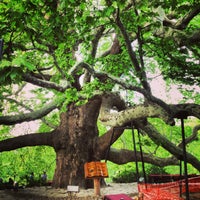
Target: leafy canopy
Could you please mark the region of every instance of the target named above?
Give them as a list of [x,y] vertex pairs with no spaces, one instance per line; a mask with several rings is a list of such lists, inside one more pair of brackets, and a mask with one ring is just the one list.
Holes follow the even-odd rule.
[[[59,0],[1,0],[0,5],[0,38],[4,39],[3,59],[0,63],[0,105],[0,115],[21,113],[25,111],[31,112],[36,109],[40,109],[54,98],[61,111],[71,102],[76,101],[83,103],[93,95],[100,91],[119,91],[124,90],[124,85],[135,86],[136,91],[128,91],[127,99],[131,104],[135,104],[135,93],[140,92],[142,88],[149,90],[147,83],[151,81],[150,75],[158,72],[168,81],[182,84],[195,85],[199,86],[200,80],[199,60],[200,54],[199,45],[200,41],[199,22],[199,2],[194,0],[172,0],[162,1],[152,0],[132,1],[118,0],[114,1],[106,0]],[[182,93],[199,104],[200,99],[194,91],[187,91],[182,87]],[[58,114],[54,112],[47,119],[53,129],[58,123]],[[7,136],[8,128],[3,127],[1,131],[3,140]],[[38,87],[27,87],[26,83],[30,83]],[[28,97],[23,93],[28,90]],[[50,129],[43,125],[45,130]],[[148,144],[149,140],[144,142]]]

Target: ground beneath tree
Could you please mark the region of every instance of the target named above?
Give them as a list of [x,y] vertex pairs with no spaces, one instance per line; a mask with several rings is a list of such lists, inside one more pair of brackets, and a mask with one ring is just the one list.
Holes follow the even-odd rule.
[[[46,187],[36,187],[20,189],[16,192],[12,190],[0,190],[0,200],[65,200],[69,199],[74,200],[102,200],[104,195],[113,194],[119,194],[121,193],[126,194],[134,199],[136,199],[136,198],[138,194],[137,183],[110,183],[107,187],[101,188],[101,196],[97,197],[94,194],[94,190],[92,189],[85,190],[81,189],[80,191],[75,197],[69,198],[67,194],[66,189],[54,189],[50,186]],[[200,193],[190,193],[190,200],[200,200]]]
[[[63,200],[70,199],[67,194],[66,189],[54,189],[48,186],[49,187],[36,187],[20,189],[18,190],[20,191],[16,192],[12,190],[0,190],[0,200],[52,200]],[[76,197],[72,197],[71,199],[75,199],[86,200],[94,199],[98,200],[103,199],[104,194],[105,195],[112,194],[118,194],[123,193],[128,195],[132,197],[136,197],[138,192],[137,187],[137,183],[109,183],[108,186],[101,188],[101,196],[97,197],[94,194],[94,190],[92,189],[85,190],[81,188],[79,193],[77,193]]]

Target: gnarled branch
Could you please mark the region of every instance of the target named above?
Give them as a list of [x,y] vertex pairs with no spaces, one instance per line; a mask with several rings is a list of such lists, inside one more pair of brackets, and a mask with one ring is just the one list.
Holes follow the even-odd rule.
[[58,108],[59,104],[57,100],[58,99],[54,99],[53,101],[47,104],[39,110],[27,113],[18,114],[9,116],[0,116],[0,124],[7,125],[12,125],[23,122],[28,121],[26,122],[31,121],[39,119],[45,116],[52,111],[57,108]]

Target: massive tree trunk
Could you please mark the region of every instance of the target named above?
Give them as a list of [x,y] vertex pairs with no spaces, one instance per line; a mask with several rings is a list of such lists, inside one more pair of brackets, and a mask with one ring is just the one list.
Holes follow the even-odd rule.
[[60,121],[60,125],[56,129],[51,132],[47,133],[39,133],[25,135],[11,138],[6,140],[1,141],[0,152],[4,151],[8,151],[23,147],[30,146],[45,145],[53,147],[56,153],[56,166],[53,181],[53,186],[57,188],[59,187],[64,188],[71,184],[74,185],[79,185],[80,187],[87,188],[92,186],[92,181],[84,178],[84,165],[86,162],[93,161],[99,159],[98,152],[96,146],[97,140],[99,135],[97,125],[97,121],[101,104],[101,98],[96,97],[89,100],[85,105],[77,106],[73,103],[67,107],[67,111],[61,114]]
[[[54,146],[56,153],[56,168],[54,177],[53,182],[53,187],[65,187],[70,184],[74,185],[78,185],[82,187],[88,187],[90,183],[89,181],[84,179],[84,163],[90,161],[95,160],[94,156],[95,156],[94,148],[95,140],[98,138],[97,120],[101,103],[100,99],[96,98],[91,100],[87,104],[78,107],[72,104],[67,108],[67,112],[61,115],[61,121],[60,125],[57,130],[54,134]],[[58,132],[59,136],[56,134]]]

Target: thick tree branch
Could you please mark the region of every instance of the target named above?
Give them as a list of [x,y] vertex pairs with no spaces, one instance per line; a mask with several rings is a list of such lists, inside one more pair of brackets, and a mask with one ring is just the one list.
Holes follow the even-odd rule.
[[187,103],[185,104],[179,104],[169,105],[170,108],[172,112],[172,115],[176,115],[176,113],[181,113],[179,112],[183,111],[188,114],[186,115],[189,116],[193,116],[199,119],[200,119],[200,105],[192,103]]
[[70,87],[70,86],[69,82],[65,87],[63,87],[55,83],[40,79],[33,76],[30,75],[32,74],[27,73],[23,75],[24,81],[28,82],[37,86],[38,86],[49,89],[54,89],[58,91],[63,92],[67,89],[66,88]]
[[[168,113],[161,107],[156,104],[149,103],[148,105],[144,104],[133,107],[126,109],[125,103],[124,102],[119,95],[109,94],[111,93],[105,93],[102,98],[102,102],[99,119],[105,124],[111,126],[115,127],[116,126],[122,126],[135,120],[144,119],[148,117],[158,117],[162,119],[168,124],[173,125],[174,121]],[[112,111],[115,110],[114,112]]]
[[[149,122],[145,127],[143,124],[138,125],[142,132],[143,133],[148,135],[155,143],[160,145],[177,158],[177,159],[182,160],[183,158],[183,150],[170,141],[165,137],[158,132]],[[194,167],[199,170],[200,170],[200,163],[198,159],[194,156],[188,152],[187,153],[188,162]]]
[[[117,164],[125,164],[129,162],[134,162],[136,161],[141,162],[141,152],[136,152],[136,158],[135,156],[135,152],[130,150],[122,149],[117,149],[111,148],[110,153],[108,159],[108,160]],[[147,163],[148,163],[162,167],[172,165],[178,165],[179,163],[179,162],[176,158],[172,157],[168,158],[160,158],[155,156],[151,154],[145,153],[143,151],[143,158],[146,164]],[[102,159],[104,159],[103,157]]]
[[[193,141],[198,139],[198,132],[200,129],[200,125],[198,125],[194,127],[191,135],[185,139],[185,143],[188,144],[192,142],[193,142]],[[182,147],[183,145],[183,143],[182,142],[177,146]]]
[[33,146],[43,145],[52,146],[53,148],[53,143],[52,134],[50,133],[35,133],[33,134],[29,134],[16,137],[8,139],[1,141],[0,142],[0,152],[7,151],[9,151],[24,147]]
[[[22,103],[17,101],[17,100],[9,98],[3,98],[6,100],[10,102],[12,102],[18,106],[19,106],[24,109],[24,107],[27,111],[31,112],[33,112],[35,111],[28,106]],[[50,124],[47,120],[44,119],[46,118],[41,118],[41,121],[48,126],[52,128],[56,128],[55,125],[54,126],[51,122]]]
[[11,125],[27,121],[30,121],[39,119],[45,116],[52,111],[58,108],[59,106],[59,104],[57,100],[58,99],[54,99],[53,101],[47,104],[42,108],[38,110],[33,112],[20,114],[18,115],[4,116],[0,116],[0,124],[7,125]]
[[100,28],[98,29],[94,39],[92,41],[92,50],[91,54],[92,58],[95,58],[96,56],[98,46],[99,42],[99,41],[101,38],[105,29],[105,27],[104,26],[100,26]]
[[106,125],[113,126],[122,126],[132,121],[142,119],[149,117],[162,119],[165,123],[170,125],[174,125],[174,120],[168,114],[164,109],[156,104],[151,104],[149,103],[148,105],[142,104],[143,105],[138,105],[134,107],[115,113],[110,113],[110,111],[107,111],[107,109],[102,110],[100,114],[100,121]]
[[127,48],[130,58],[136,71],[137,75],[141,82],[145,90],[146,90],[150,93],[151,93],[151,89],[149,83],[148,84],[147,79],[146,72],[141,68],[136,55],[134,51],[133,50],[131,43],[131,40],[130,40],[126,30],[122,22],[121,21],[119,14],[119,9],[117,15],[116,19],[116,23],[118,26],[124,38]]
[[182,30],[186,28],[192,19],[200,13],[200,5],[198,4],[199,5],[195,5],[195,7],[187,13],[184,17],[180,19],[176,22],[174,22],[174,21],[167,18],[164,19],[163,24],[165,26],[169,26],[174,29]]

